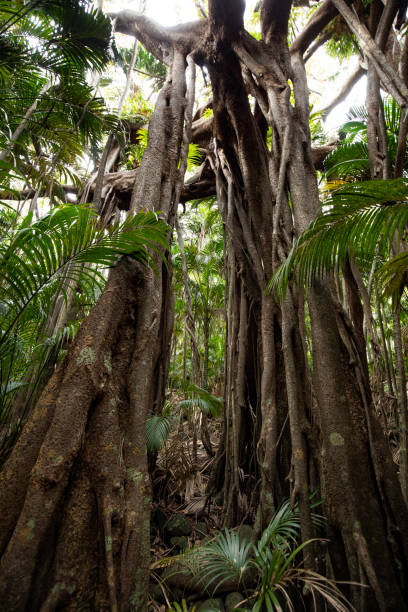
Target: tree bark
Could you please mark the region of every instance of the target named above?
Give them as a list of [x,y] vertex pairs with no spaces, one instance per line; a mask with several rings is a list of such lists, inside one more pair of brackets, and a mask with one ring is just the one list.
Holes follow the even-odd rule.
[[[149,553],[150,483],[147,469],[145,423],[148,413],[161,410],[168,371],[172,322],[171,268],[157,255],[155,272],[123,260],[114,270],[99,301],[81,328],[70,350],[42,395],[1,475],[2,486],[0,532],[1,575],[0,584],[2,605],[9,610],[37,609],[42,610],[91,608],[101,610],[145,610],[149,571]],[[134,209],[148,208],[160,213],[171,226],[174,222],[176,188],[185,109],[185,80],[186,54],[170,45],[168,49],[169,72],[150,123],[149,140],[132,200]]]
[[[149,546],[150,483],[147,472],[144,425],[146,409],[140,412],[135,404],[142,389],[137,378],[140,367],[147,376],[153,357],[153,345],[145,295],[149,288],[145,271],[132,262],[124,261],[112,272],[104,294],[78,333],[72,347],[45,389],[1,474],[1,508],[0,531],[1,568],[0,591],[2,604],[7,610],[42,609],[74,609],[88,605],[102,609],[143,609]],[[140,567],[138,576],[133,567]],[[156,317],[159,304],[155,301]]]

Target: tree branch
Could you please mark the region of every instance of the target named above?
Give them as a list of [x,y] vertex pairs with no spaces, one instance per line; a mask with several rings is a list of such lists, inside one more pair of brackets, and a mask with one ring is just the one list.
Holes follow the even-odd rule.
[[276,38],[280,39],[287,36],[289,17],[292,4],[292,0],[263,0],[260,17],[261,23],[262,38],[267,43]]
[[320,47],[326,43],[331,37],[332,36],[330,32],[324,32],[323,34],[316,39],[315,40],[310,46],[307,51],[304,57],[304,62],[306,63]]
[[110,17],[116,20],[116,31],[125,34],[136,37],[146,49],[158,59],[167,65],[169,64],[173,46],[176,44],[183,49],[183,54],[188,55],[197,43],[207,24],[206,20],[199,20],[172,27],[166,28],[162,26],[155,21],[133,11],[125,10],[118,13],[110,13]]
[[[332,4],[331,0],[325,0],[322,4],[313,14],[313,15],[305,27],[292,44],[290,49],[293,54],[299,52],[302,54],[306,51],[309,46],[317,37],[328,24],[338,13],[336,7]],[[347,0],[347,4],[351,4],[354,0]]]
[[355,35],[362,50],[369,58],[372,62],[379,77],[388,91],[395,99],[400,107],[404,108],[408,106],[408,89],[385,56],[378,45],[373,39],[367,29],[359,20],[344,0],[331,0],[333,4],[342,15],[352,33]]
[[212,30],[218,31],[223,30],[236,33],[243,29],[243,17],[245,9],[245,0],[209,0],[208,7],[210,26]]
[[324,118],[339,104],[345,100],[350,91],[354,86],[361,78],[365,74],[365,69],[359,64],[354,70],[348,77],[344,83],[339,91],[332,100],[321,109],[317,112],[320,112]]

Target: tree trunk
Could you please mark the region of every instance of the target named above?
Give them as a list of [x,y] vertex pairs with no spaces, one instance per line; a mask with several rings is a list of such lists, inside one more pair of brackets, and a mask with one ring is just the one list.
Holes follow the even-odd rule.
[[[148,564],[149,538],[150,485],[147,471],[144,424],[146,409],[141,413],[138,398],[144,391],[138,379],[142,373],[147,376],[153,360],[154,339],[150,327],[145,293],[152,290],[153,277],[132,262],[123,261],[111,274],[105,292],[78,333],[72,347],[45,389],[1,474],[1,507],[0,530],[1,562],[0,597],[6,610],[42,609],[77,609],[81,606],[92,606],[102,610],[114,609],[142,609]],[[157,295],[151,294],[158,309]],[[133,571],[139,567],[139,576]]]
[[[90,608],[100,610],[145,610],[149,571],[150,482],[147,468],[145,422],[149,413],[160,409],[163,400],[169,361],[172,320],[171,268],[156,256],[156,272],[126,260],[121,262],[111,274],[102,296],[80,329],[71,348],[41,396],[1,474],[0,556],[1,560],[0,598],[5,609],[12,611],[31,609],[45,610]],[[176,187],[185,108],[185,54],[172,46],[168,49],[169,75],[158,99],[149,128],[149,140],[133,195],[133,209],[149,208],[161,213],[170,225],[174,224]]]
[[[357,337],[349,318],[336,300],[330,283],[317,283],[308,291],[313,343],[313,383],[317,401],[313,420],[320,424],[322,493],[326,500],[326,510],[332,542],[329,548],[336,576],[367,581],[372,589],[367,598],[369,608],[376,606],[381,610],[406,610],[406,585],[399,568],[407,566],[408,528],[406,509],[388,446],[374,414],[362,336]],[[244,195],[230,201],[235,210],[228,210],[230,220],[235,213],[241,223],[240,233],[231,231],[230,240],[241,241],[245,246],[245,256],[252,259],[252,273],[261,289],[264,281],[258,262],[266,275],[283,259],[292,227],[285,189],[290,193],[295,231],[300,234],[313,221],[319,209],[316,175],[312,160],[308,122],[309,104],[303,61],[299,53],[289,56],[280,20],[285,10],[272,0],[263,4],[270,8],[264,15],[274,16],[271,22],[262,24],[266,44],[260,45],[242,31],[238,41],[223,28],[213,34],[223,39],[223,58],[217,57],[216,68],[209,64],[214,94],[214,123],[218,154],[225,154],[229,171],[234,174],[233,190],[237,184],[243,185]],[[294,371],[300,364],[293,359],[294,322],[287,308],[282,313],[287,397],[293,449],[293,462],[302,484],[307,475],[299,460],[306,448],[301,430],[306,410],[300,407],[301,384]],[[246,98],[228,41],[239,58],[248,84],[272,130],[273,146],[269,175],[266,179],[257,129],[247,109]],[[242,313],[230,305],[230,343],[238,352],[236,363],[241,363],[238,321],[242,321]],[[268,367],[266,336],[263,331],[260,363],[263,382],[267,380]],[[263,429],[271,423],[267,409],[269,392],[266,387],[261,397]],[[231,409],[232,432],[243,405],[237,402]],[[361,309],[353,303],[357,332],[361,331]],[[290,103],[289,77],[294,84],[295,106]],[[247,205],[252,222],[246,225],[242,210]],[[256,242],[247,237],[250,225],[256,233]],[[268,499],[268,489],[262,488],[260,503]],[[302,526],[304,534],[309,532],[306,513]],[[230,477],[230,484],[236,492],[238,479]],[[261,297],[262,313],[266,312],[266,298]],[[269,431],[266,439],[273,444],[276,439]],[[353,597],[356,603],[361,601],[354,590]],[[272,240],[266,229],[273,226]],[[231,380],[240,381],[237,373]],[[273,225],[266,220],[273,216]],[[374,42],[369,48],[372,55]]]

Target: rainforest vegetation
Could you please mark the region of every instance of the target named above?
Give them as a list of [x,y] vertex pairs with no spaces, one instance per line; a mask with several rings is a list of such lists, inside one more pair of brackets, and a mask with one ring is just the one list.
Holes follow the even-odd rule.
[[[196,20],[169,27],[148,18],[144,1],[122,10],[107,0],[0,0],[0,611],[55,611],[315,611],[400,612],[408,611],[408,246],[408,53],[406,0],[184,0],[195,9]],[[340,116],[335,133],[326,123],[357,83],[362,99]],[[325,91],[316,92],[316,70]]]

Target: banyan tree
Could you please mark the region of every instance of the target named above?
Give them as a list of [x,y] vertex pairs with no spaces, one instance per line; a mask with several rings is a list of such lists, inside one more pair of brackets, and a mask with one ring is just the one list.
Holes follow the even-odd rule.
[[[406,139],[408,96],[407,41],[394,56],[395,22],[404,11],[404,2],[375,0],[369,4],[344,0],[324,0],[289,47],[287,42],[291,0],[263,0],[260,6],[261,38],[257,41],[244,27],[245,0],[209,0],[207,17],[167,29],[129,10],[113,15],[116,31],[134,37],[168,69],[149,125],[148,146],[137,170],[107,174],[103,183],[115,192],[120,209],[157,211],[173,229],[179,203],[213,194],[217,199],[226,239],[227,323],[223,431],[208,494],[224,493],[224,523],[234,526],[250,513],[259,532],[285,497],[299,504],[303,541],[313,537],[309,498],[316,489],[323,500],[329,540],[323,560],[318,548],[304,556],[305,567],[321,570],[322,562],[335,579],[366,584],[369,588],[345,585],[347,595],[358,610],[406,611],[408,598],[408,514],[400,480],[386,438],[375,413],[367,361],[358,284],[351,271],[344,275],[349,308],[340,302],[332,275],[313,279],[306,289],[293,278],[282,301],[267,289],[269,280],[286,258],[295,240],[321,211],[316,171],[326,150],[312,148],[309,125],[309,93],[305,65],[334,18],[352,33],[367,72],[372,172],[382,173],[380,87],[392,96],[404,112],[400,138]],[[169,366],[173,313],[170,260],[157,255],[156,272],[124,257],[111,273],[106,288],[37,402],[0,476],[0,599],[4,610],[145,610],[149,571],[149,522],[151,498],[144,426],[148,413],[161,411]],[[193,112],[196,66],[208,76],[212,91],[212,117]],[[206,156],[197,176],[184,179],[188,142],[197,142]],[[305,325],[305,312],[310,316],[312,368],[308,362]]]

